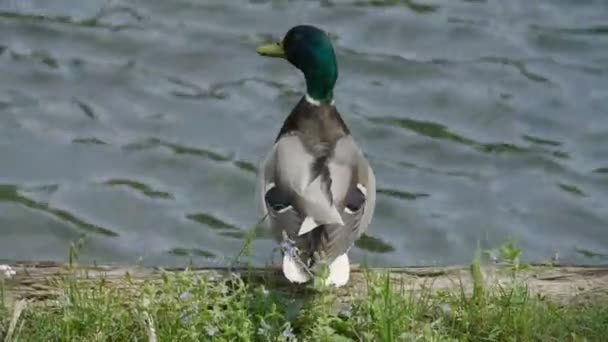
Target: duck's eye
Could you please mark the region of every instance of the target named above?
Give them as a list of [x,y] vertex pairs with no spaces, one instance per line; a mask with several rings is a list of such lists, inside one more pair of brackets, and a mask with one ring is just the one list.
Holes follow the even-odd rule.
[[290,208],[291,207],[288,196],[283,192],[281,192],[277,187],[273,187],[267,191],[265,195],[265,199],[268,205],[272,210],[280,213]]
[[357,187],[353,187],[347,194],[344,202],[345,204],[345,211],[351,214],[360,210],[365,202],[365,196],[363,192]]

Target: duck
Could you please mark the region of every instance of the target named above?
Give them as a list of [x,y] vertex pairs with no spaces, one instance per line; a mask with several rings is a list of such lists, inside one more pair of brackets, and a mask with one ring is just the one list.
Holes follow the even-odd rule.
[[284,121],[270,150],[260,165],[257,178],[257,198],[265,226],[281,247],[283,275],[292,283],[306,283],[325,270],[325,283],[337,287],[348,284],[350,276],[350,263],[348,254],[353,245],[369,227],[375,207],[376,188],[374,171],[336,107],[333,93],[338,77],[338,67],[336,55],[330,38],[325,31],[313,25],[297,25],[288,30],[280,41],[257,46],[256,51],[260,56],[284,59],[302,72],[306,85],[306,91]]

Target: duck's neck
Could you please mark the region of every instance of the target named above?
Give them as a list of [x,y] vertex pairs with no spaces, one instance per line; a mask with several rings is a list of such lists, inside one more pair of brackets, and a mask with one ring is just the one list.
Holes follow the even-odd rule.
[[307,93],[306,93],[305,97],[305,101],[310,104],[317,107],[322,105],[323,104],[328,104],[331,106],[335,106],[335,100],[332,98],[329,99],[329,101],[321,101],[314,98],[312,96]]
[[319,58],[319,60],[308,68],[304,68],[303,72],[306,80],[306,87],[307,89],[306,98],[309,103],[317,105],[331,103],[333,102],[333,90],[338,77],[338,70],[335,58],[332,53],[325,58]]

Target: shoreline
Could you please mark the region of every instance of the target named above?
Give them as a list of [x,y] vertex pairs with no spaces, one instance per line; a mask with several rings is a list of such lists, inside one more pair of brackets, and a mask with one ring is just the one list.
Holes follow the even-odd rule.
[[[271,267],[196,267],[192,268],[182,267],[165,268],[120,264],[99,265],[73,264],[49,261],[21,261],[8,264],[17,273],[4,280],[5,302],[10,303],[22,299],[37,301],[55,298],[61,287],[60,283],[64,276],[72,276],[77,280],[88,281],[103,280],[107,285],[115,287],[137,287],[141,282],[161,280],[165,272],[174,273],[188,272],[194,274],[220,278],[235,273],[255,284],[269,284],[279,290],[297,290],[303,287],[288,282],[283,276],[280,269]],[[503,264],[480,265],[485,287],[502,286],[519,282],[525,284],[532,295],[541,296],[555,303],[566,304],[590,301],[608,297],[608,266],[580,265],[551,265],[531,264],[514,271],[511,265]],[[434,291],[447,291],[463,289],[467,292],[472,291],[474,282],[470,265],[373,268],[364,268],[352,264],[351,277],[347,285],[337,289],[338,296],[358,297],[365,294],[366,273],[388,273],[392,284],[406,290],[419,291],[425,289]]]

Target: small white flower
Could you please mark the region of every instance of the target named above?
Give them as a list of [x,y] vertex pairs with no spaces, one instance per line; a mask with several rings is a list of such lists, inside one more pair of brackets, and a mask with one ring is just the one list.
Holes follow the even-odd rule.
[[291,327],[288,327],[284,329],[282,333],[282,336],[289,339],[294,339],[296,337]]
[[339,314],[347,318],[350,318],[352,316],[352,312],[350,308],[342,308],[339,312]]
[[190,318],[187,313],[182,313],[182,316],[181,314],[180,318],[183,323],[187,323],[190,322]]
[[192,294],[190,292],[186,290],[187,291],[182,292],[179,297],[182,300],[187,300],[191,298],[192,296]]
[[6,278],[11,278],[14,274],[15,276],[16,272],[12,267],[8,265],[3,264],[1,265],[0,266],[0,275],[2,275]]
[[213,337],[211,336],[216,336],[219,331],[220,330],[216,327],[212,326],[211,327],[207,327],[206,330],[207,335]]
[[264,296],[268,296],[270,292],[263,284],[261,287],[261,291]]

